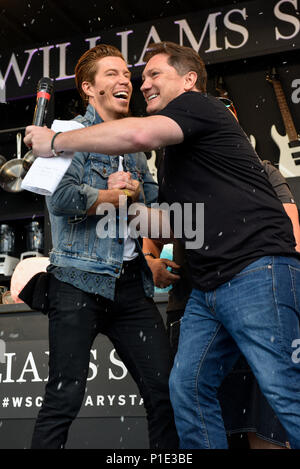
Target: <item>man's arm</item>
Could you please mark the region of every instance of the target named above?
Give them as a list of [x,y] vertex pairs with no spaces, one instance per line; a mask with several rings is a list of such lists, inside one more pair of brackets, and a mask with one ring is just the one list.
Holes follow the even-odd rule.
[[262,164],[270,182],[277,196],[282,203],[285,210],[291,221],[293,227],[293,231],[296,243],[296,250],[300,252],[300,235],[299,216],[297,207],[295,203],[293,194],[291,192],[286,180],[285,179],[278,169],[273,166],[268,160],[263,160]]
[[292,223],[293,227],[293,231],[296,243],[296,249],[299,253],[300,251],[300,232],[299,217],[298,210],[296,204],[290,203],[283,203],[283,206]]
[[[87,214],[89,215],[93,215],[97,214],[97,207],[103,203],[112,203],[115,207],[119,207],[119,203],[120,201],[119,197],[122,196],[124,197],[125,194],[122,189],[118,188],[109,188],[105,190],[98,190],[98,196],[96,200],[92,206],[88,209]],[[126,195],[130,196],[134,201],[138,199],[138,196],[140,192],[140,186],[139,181],[131,179],[127,184],[126,189]]]
[[[159,257],[163,248],[164,244],[156,240],[152,240],[148,238],[143,238],[143,253],[146,254],[146,259],[149,267],[152,272],[154,284],[159,288],[165,288],[174,283],[180,279],[179,275],[172,274],[166,267],[170,267],[177,270],[181,267],[173,261]],[[152,255],[151,257],[150,252]]]
[[[65,151],[81,151],[102,153],[112,155],[136,152],[139,151],[147,151],[164,146],[181,143],[184,138],[182,130],[175,121],[165,116],[154,116],[135,118],[126,118],[114,121],[106,122],[82,129],[62,133],[56,136],[53,146],[56,152]],[[33,152],[35,156],[52,156],[51,142],[55,132],[43,127],[30,126],[26,128],[26,134],[24,141],[26,145],[32,145]]]
[[49,210],[53,215],[60,216],[83,216],[96,214],[97,207],[102,203],[110,203],[117,207],[119,206],[120,196],[124,196],[123,188],[127,189],[134,198],[134,191],[138,189],[138,182],[130,180],[125,181],[122,188],[116,187],[109,187],[106,189],[98,189],[84,183],[83,184],[84,168],[86,161],[87,155],[81,152],[76,154],[69,167],[52,196],[48,198],[48,206]]

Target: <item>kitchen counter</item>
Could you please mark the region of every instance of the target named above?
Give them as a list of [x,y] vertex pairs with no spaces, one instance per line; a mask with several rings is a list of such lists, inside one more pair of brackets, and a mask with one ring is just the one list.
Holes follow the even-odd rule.
[[25,304],[23,303],[17,303],[13,304],[0,304],[0,314],[3,313],[17,313],[28,312],[32,312],[31,308]]

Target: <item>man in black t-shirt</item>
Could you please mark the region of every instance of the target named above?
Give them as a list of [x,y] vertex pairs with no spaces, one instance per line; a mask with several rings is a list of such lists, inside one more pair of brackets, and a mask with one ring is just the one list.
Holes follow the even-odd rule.
[[[229,436],[237,434],[237,438],[229,437],[229,447],[234,448],[249,445],[251,449],[276,449],[286,447],[287,439],[285,432],[276,416],[261,393],[256,381],[245,359],[241,356],[231,372],[227,375],[220,388],[218,394],[226,431]],[[180,328],[180,322],[192,289],[192,284],[183,246],[178,240],[174,240],[173,247],[173,262],[160,257],[164,245],[157,241],[149,239],[143,239],[143,250],[149,266],[152,271],[155,285],[164,288],[173,285],[168,293],[169,297],[167,308],[167,329],[174,356],[177,351]],[[292,223],[294,235],[297,245],[297,250],[300,251],[300,232],[298,210],[293,196],[286,181],[279,171],[268,161],[263,161],[262,165],[275,192],[282,204]],[[158,170],[158,183],[163,172],[163,159]],[[243,433],[248,433],[248,441],[239,437]],[[172,273],[167,269],[168,265],[173,268]],[[175,270],[179,275],[173,275]]]
[[[227,441],[217,394],[221,381],[228,373],[241,351],[245,356],[263,392],[285,429],[292,447],[300,449],[300,403],[299,386],[300,368],[298,364],[297,349],[300,332],[299,326],[300,304],[300,257],[295,250],[295,242],[290,221],[274,192],[248,139],[234,118],[217,99],[206,95],[206,74],[204,64],[194,50],[171,43],[162,43],[151,46],[143,74],[143,84],[141,88],[147,103],[147,112],[156,114],[143,118],[127,118],[57,135],[53,141],[54,134],[50,129],[28,126],[24,143],[33,145],[33,153],[50,157],[53,151],[90,151],[113,155],[166,146],[164,177],[161,188],[167,203],[178,203],[183,212],[188,203],[194,208],[191,223],[184,223],[182,241],[185,245],[187,258],[194,288],[188,302],[181,326],[179,346],[170,378],[170,391],[181,448],[227,448]],[[204,229],[204,242],[202,247],[190,239],[191,227],[195,232],[196,239],[199,230]],[[204,226],[200,226],[196,215],[204,203],[205,215]]]

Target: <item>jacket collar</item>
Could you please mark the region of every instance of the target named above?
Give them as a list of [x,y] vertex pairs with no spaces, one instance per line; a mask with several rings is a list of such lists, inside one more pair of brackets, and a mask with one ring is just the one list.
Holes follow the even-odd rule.
[[86,112],[84,117],[92,124],[90,125],[101,123],[104,121],[102,119],[99,115],[95,109],[91,104],[88,104],[87,109],[86,107]]

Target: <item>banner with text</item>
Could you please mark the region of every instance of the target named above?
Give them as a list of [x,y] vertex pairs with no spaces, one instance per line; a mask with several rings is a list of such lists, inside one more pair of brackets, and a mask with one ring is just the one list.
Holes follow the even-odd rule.
[[217,63],[275,53],[283,51],[300,49],[300,21],[298,0],[259,0],[251,2],[239,2],[229,6],[211,9],[176,17],[162,19],[109,30],[90,37],[67,38],[56,43],[55,41],[29,48],[12,51],[1,51],[0,56],[0,96],[5,96],[6,100],[35,95],[37,82],[41,76],[50,76],[55,82],[55,90],[74,89],[74,67],[80,55],[90,48],[101,42],[115,45],[121,50],[130,67],[133,77],[140,75],[144,61],[145,52],[150,43],[167,40],[191,47],[202,56],[207,65]]
[[[47,335],[47,316],[28,314],[23,318],[6,316],[4,319],[0,318],[0,329],[1,343],[5,344],[0,362],[0,419],[35,419],[42,404],[45,388],[48,378],[48,371],[49,349]],[[118,356],[111,342],[104,335],[98,335],[94,343],[90,355],[89,371],[84,398],[79,416],[84,417],[140,417],[145,416],[143,402],[136,385],[124,364]],[[63,382],[58,387],[57,392],[63,392]],[[143,343],[143,337],[141,337],[141,347]]]

